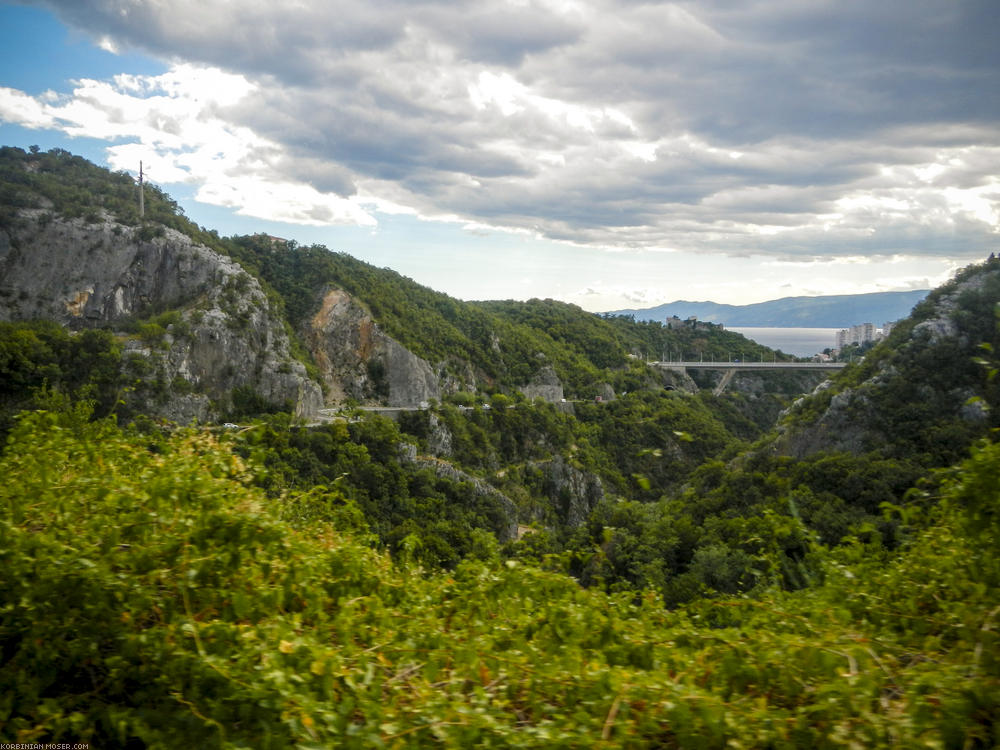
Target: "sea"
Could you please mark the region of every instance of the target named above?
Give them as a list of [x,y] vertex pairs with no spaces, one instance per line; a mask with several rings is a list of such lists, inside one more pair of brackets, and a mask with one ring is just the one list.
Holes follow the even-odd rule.
[[737,332],[762,345],[790,354],[801,357],[807,357],[819,353],[828,348],[836,348],[836,334],[841,329],[833,328],[789,328],[767,327],[727,327],[727,330]]

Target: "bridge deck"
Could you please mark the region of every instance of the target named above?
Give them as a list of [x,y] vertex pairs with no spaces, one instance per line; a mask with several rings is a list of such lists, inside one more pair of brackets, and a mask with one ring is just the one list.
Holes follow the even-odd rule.
[[733,370],[770,370],[775,369],[796,370],[833,371],[843,369],[847,363],[835,362],[733,362],[679,361],[670,362],[655,361],[647,363],[653,366],[669,369],[700,369]]

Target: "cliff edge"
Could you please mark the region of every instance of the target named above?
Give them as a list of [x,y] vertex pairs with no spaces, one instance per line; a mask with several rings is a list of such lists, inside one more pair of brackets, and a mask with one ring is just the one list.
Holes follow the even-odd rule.
[[148,411],[178,421],[213,418],[232,408],[234,391],[292,411],[298,416],[311,417],[322,405],[322,390],[293,355],[283,319],[259,284],[235,262],[175,230],[156,225],[126,226],[104,215],[99,222],[64,218],[43,209],[26,209],[0,229],[0,320],[52,319],[72,329],[108,327],[123,339],[124,367],[141,373],[144,382],[160,384]]

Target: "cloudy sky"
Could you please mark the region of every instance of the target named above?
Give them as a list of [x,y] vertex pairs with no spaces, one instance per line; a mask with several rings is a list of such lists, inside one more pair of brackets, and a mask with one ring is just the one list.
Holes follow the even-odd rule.
[[927,288],[1000,247],[1000,2],[989,0],[708,0],[662,3],[627,0],[240,0],[40,0],[0,4],[0,144],[66,148],[115,169],[137,171],[139,160],[196,222],[226,234],[264,231],[306,243],[323,243],[463,299],[553,297],[597,311],[693,299],[742,304],[781,297]]

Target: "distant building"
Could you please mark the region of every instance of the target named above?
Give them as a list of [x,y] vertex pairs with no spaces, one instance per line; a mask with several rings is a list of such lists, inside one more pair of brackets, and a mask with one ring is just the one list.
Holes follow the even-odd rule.
[[696,316],[690,316],[685,320],[681,320],[678,316],[674,315],[665,319],[665,327],[671,330],[687,329],[702,330],[707,330],[713,328],[722,328],[723,326],[709,322],[699,321]]
[[836,332],[836,349],[842,349],[846,346],[854,344],[860,345],[882,339],[890,333],[895,324],[891,322],[883,323],[882,328],[876,328],[870,321]]
[[286,245],[290,242],[288,239],[275,236],[264,233],[258,233],[254,236],[265,239],[269,241],[271,245],[277,245],[282,244]]
[[870,341],[876,340],[876,329],[873,323],[864,323],[840,330],[836,335],[836,340],[837,348],[840,349],[852,344],[856,344],[860,345]]

